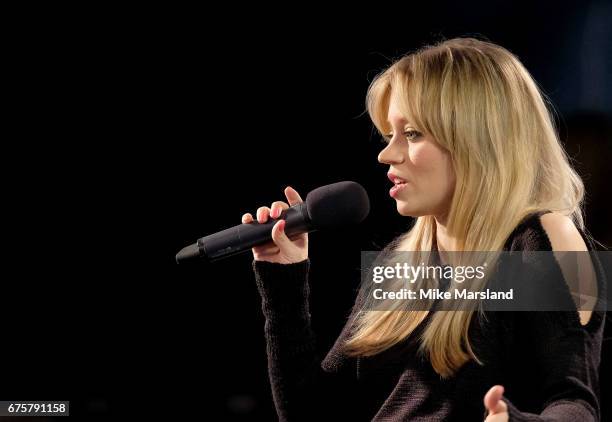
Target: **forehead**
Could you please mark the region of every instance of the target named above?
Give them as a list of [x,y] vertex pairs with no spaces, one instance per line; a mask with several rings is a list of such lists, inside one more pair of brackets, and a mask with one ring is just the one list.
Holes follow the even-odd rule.
[[400,109],[398,102],[394,95],[390,95],[389,102],[387,117],[387,123],[393,124],[397,122],[397,123],[401,124],[403,123],[407,123],[407,120],[404,115]]

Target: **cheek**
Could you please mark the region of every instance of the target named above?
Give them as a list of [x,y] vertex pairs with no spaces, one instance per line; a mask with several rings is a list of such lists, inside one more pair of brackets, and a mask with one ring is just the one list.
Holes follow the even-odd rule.
[[443,150],[429,143],[425,143],[422,145],[415,145],[409,153],[411,161],[416,178],[417,184],[428,190],[433,189],[440,193],[450,191],[454,185],[454,174],[449,155]]

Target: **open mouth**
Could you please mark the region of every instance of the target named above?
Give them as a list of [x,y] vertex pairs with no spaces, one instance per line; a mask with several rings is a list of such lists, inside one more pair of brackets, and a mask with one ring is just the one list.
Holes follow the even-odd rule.
[[394,197],[406,186],[407,182],[400,182],[402,183],[397,183],[391,188],[389,192],[390,196]]

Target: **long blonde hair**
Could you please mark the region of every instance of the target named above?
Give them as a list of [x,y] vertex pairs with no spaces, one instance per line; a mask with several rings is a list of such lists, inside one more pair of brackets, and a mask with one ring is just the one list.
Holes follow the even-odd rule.
[[[582,204],[584,193],[583,183],[571,166],[558,138],[551,113],[547,107],[544,96],[529,73],[514,54],[496,44],[471,38],[455,38],[425,47],[398,60],[374,79],[367,93],[367,111],[380,134],[390,132],[387,114],[391,96],[397,99],[401,111],[417,130],[429,134],[450,153],[456,177],[456,183],[447,221],[447,230],[457,241],[452,251],[500,251],[514,228],[530,213],[545,210],[555,211],[571,217],[575,224],[583,230]],[[429,311],[411,309],[409,300],[388,310],[375,311],[366,298],[355,318],[354,327],[345,345],[346,353],[355,356],[370,356],[381,352],[400,342],[414,331],[426,317]],[[470,345],[468,330],[474,311],[440,311],[434,313],[420,336],[420,350],[427,355],[435,371],[442,377],[449,377],[471,358],[479,362]],[[430,251],[435,241],[435,220],[432,215],[417,218],[411,229],[395,240],[394,249],[404,251]]]

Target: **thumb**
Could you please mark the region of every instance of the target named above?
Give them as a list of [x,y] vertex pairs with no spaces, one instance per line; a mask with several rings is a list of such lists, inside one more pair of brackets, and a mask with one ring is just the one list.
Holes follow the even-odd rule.
[[287,186],[284,191],[286,197],[290,206],[303,202],[302,198],[296,190],[290,186]]
[[273,227],[272,232],[272,238],[274,242],[280,249],[285,251],[289,248],[293,246],[292,242],[287,236],[285,232],[286,221],[284,219],[280,219]]
[[501,400],[504,392],[504,387],[500,385],[496,385],[491,388],[486,394],[484,398],[484,403],[485,407],[489,412],[489,414],[493,415],[505,412],[507,412],[507,406],[505,402]]

